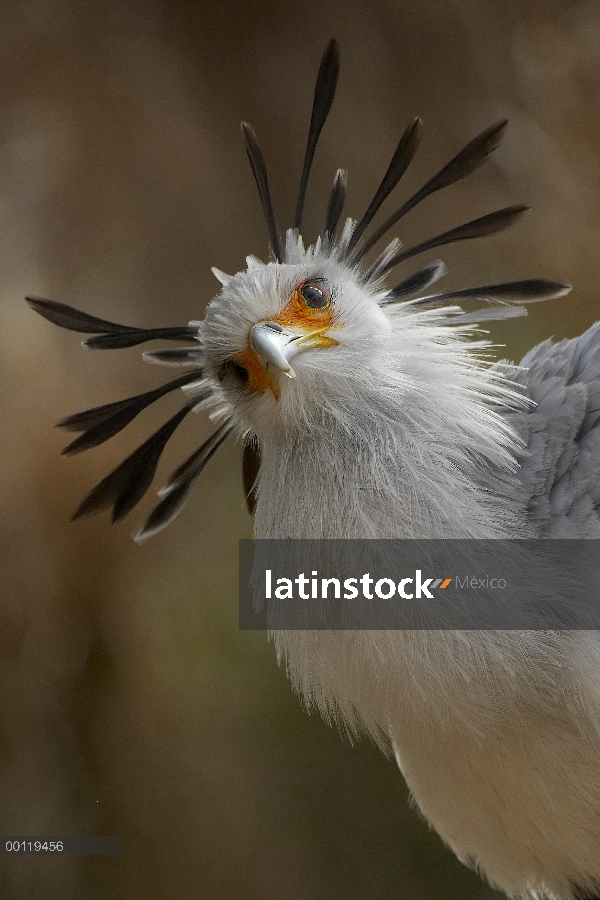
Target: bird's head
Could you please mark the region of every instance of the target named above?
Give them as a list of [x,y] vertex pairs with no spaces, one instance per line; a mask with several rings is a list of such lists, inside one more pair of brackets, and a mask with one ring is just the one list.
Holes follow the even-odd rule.
[[[236,400],[254,396],[258,399],[269,392],[279,401],[286,376],[290,380],[297,376],[291,361],[306,351],[339,346],[339,341],[333,336],[340,326],[340,315],[336,308],[338,273],[325,272],[325,265],[316,263],[303,265],[256,264],[249,258],[251,269],[225,280],[222,292],[209,306],[202,327],[202,337],[207,363],[227,394]],[[319,366],[320,357],[315,357],[312,364]]]
[[[499,144],[506,127],[505,119],[485,129],[376,228],[371,223],[412,162],[421,138],[422,122],[416,117],[404,131],[385,174],[362,218],[341,223],[347,184],[346,172],[339,169],[334,178],[323,226],[313,245],[305,246],[301,231],[306,190],[316,145],[334,98],[339,68],[338,44],[332,40],[325,50],[319,71],[294,221],[283,241],[273,207],[263,154],[251,125],[241,124],[245,144],[256,182],[269,236],[270,259],[265,263],[250,255],[245,270],[231,276],[213,269],[223,289],[208,305],[204,319],[181,327],[140,329],[99,319],[57,302],[38,298],[27,298],[36,311],[59,326],[95,335],[83,343],[98,350],[128,347],[158,339],[188,342],[188,346],[146,352],[147,361],[186,367],[184,374],[153,391],[67,417],[58,424],[80,434],[63,452],[74,453],[99,445],[125,427],[146,406],[178,387],[186,393],[186,405],[89,493],[75,513],[75,518],[111,506],[113,522],[131,510],[149,488],[163,447],[191,409],[209,408],[218,430],[173,473],[161,492],[162,499],[138,534],[144,539],[164,527],[180,511],[208,460],[231,433],[238,433],[247,444],[245,482],[247,495],[252,495],[259,461],[258,444],[274,440],[291,441],[321,428],[324,433],[332,421],[342,422],[350,435],[362,426],[355,412],[374,410],[370,428],[384,428],[386,416],[394,418],[399,396],[415,422],[426,424],[425,410],[418,410],[419,398],[439,387],[442,412],[452,420],[454,399],[475,391],[463,374],[483,371],[467,342],[475,322],[527,314],[521,304],[564,294],[570,289],[565,285],[538,279],[485,285],[444,293],[425,293],[446,271],[442,261],[427,262],[390,287],[387,277],[397,265],[449,243],[491,235],[515,223],[528,208],[520,205],[498,209],[405,249],[396,238],[373,260],[369,252],[408,212],[430,195],[474,172]],[[490,304],[483,309],[465,313],[458,304],[475,298]],[[476,418],[464,426],[473,429],[474,444],[481,424]],[[424,441],[436,439],[424,432]]]
[[222,292],[210,303],[201,326],[201,338],[204,349],[205,376],[211,379],[220,400],[226,403],[234,417],[261,438],[280,426],[299,427],[311,418],[311,409],[321,410],[331,393],[343,388],[348,392],[359,379],[367,379],[378,358],[378,348],[384,346],[391,325],[378,304],[378,292],[360,284],[355,272],[322,251],[321,243],[305,250],[301,239],[293,230],[287,234],[285,262],[264,264],[249,256],[247,270],[229,278],[218,272],[223,284]]

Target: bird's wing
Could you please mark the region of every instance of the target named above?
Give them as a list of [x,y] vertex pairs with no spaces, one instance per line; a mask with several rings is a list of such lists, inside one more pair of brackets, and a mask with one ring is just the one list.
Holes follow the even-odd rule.
[[600,322],[579,337],[554,344],[548,339],[528,352],[512,376],[512,380],[521,385],[536,405],[527,413],[517,416],[516,424],[528,448],[520,467],[519,478],[523,487],[529,521],[539,536],[557,538],[600,537]]

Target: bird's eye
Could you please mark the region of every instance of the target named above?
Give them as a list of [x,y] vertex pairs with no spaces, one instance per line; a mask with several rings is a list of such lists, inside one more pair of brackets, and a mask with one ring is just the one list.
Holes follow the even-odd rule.
[[233,376],[238,383],[244,387],[247,383],[249,378],[249,374],[246,368],[233,360],[229,360],[220,367],[217,374],[220,381],[222,381],[228,375]]
[[324,310],[328,308],[330,304],[330,300],[326,293],[319,287],[313,283],[305,282],[299,289],[303,300],[309,308],[317,310]]

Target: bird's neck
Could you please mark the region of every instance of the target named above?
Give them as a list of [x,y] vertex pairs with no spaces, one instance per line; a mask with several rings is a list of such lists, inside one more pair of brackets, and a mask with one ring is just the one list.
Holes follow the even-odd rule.
[[[478,538],[526,536],[526,526],[520,498],[523,492],[517,480],[520,443],[508,420],[517,408],[488,371],[459,364],[439,365],[439,357],[415,356],[395,379],[355,378],[352,393],[332,374],[322,406],[305,409],[296,422],[283,414],[258,436],[263,450],[254,533],[259,538]],[[429,646],[429,632],[420,644],[414,633],[286,631],[274,634],[279,659],[284,659],[295,689],[330,718],[339,716],[350,730],[364,727],[377,741],[387,729],[390,697],[396,697],[401,684],[404,702],[419,715],[421,691],[432,686],[443,715],[445,691],[446,675],[463,669],[459,666],[441,669],[427,660],[444,658],[451,653]],[[408,354],[394,356],[405,361]]]
[[521,518],[514,501],[519,492],[514,474],[498,449],[507,438],[498,422],[498,435],[488,426],[488,433],[475,439],[471,433],[476,425],[473,409],[465,412],[472,417],[467,428],[441,415],[440,427],[419,428],[418,423],[408,423],[400,407],[396,420],[391,416],[376,430],[372,414],[359,418],[351,424],[321,413],[320,422],[293,435],[275,432],[262,441],[262,458],[255,526],[256,537],[285,538],[433,538],[437,537],[478,538],[502,537],[514,533],[516,518]]

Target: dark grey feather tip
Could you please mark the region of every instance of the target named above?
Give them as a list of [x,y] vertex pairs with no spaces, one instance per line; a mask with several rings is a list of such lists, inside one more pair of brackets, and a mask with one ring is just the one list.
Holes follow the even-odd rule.
[[244,448],[242,467],[242,479],[248,512],[253,515],[255,511],[257,500],[257,486],[261,463],[261,453],[258,438],[253,433],[249,433],[246,437],[246,441]]
[[316,82],[311,119],[295,214],[294,226],[300,233],[307,187],[311,168],[320,134],[330,111],[335,94],[339,73],[340,60],[339,43],[333,38],[327,45],[322,58]]
[[118,332],[124,334],[137,330],[129,326],[122,325],[95,317],[62,303],[38,297],[29,296],[25,298],[32,309],[44,318],[59,327],[79,332],[97,334]]
[[256,182],[262,207],[266,222],[272,251],[276,260],[281,263],[284,258],[280,234],[273,206],[264,157],[254,130],[250,124],[242,122],[241,129],[247,153]]
[[414,296],[421,291],[426,289],[446,274],[447,270],[446,266],[441,259],[426,266],[409,276],[393,288],[380,302],[382,306],[407,300]]
[[559,282],[542,279],[530,279],[469,288],[447,295],[455,297],[479,297],[492,300],[500,300],[507,302],[533,303],[564,296],[572,290],[572,286]]
[[204,467],[233,429],[231,422],[227,420],[187,459],[172,473],[166,483],[159,491],[160,497],[165,495],[191,477],[195,478],[203,471]]
[[467,176],[481,166],[489,154],[499,146],[504,136],[508,123],[508,119],[503,119],[486,128],[471,141],[418,192],[421,198],[450,185]]
[[335,241],[336,232],[343,209],[346,197],[348,173],[342,169],[338,169],[335,175],[329,198],[325,224],[321,233],[322,242],[327,240],[331,246]]
[[515,205],[498,210],[440,234],[426,241],[400,252],[392,257],[385,266],[378,271],[378,275],[385,273],[400,263],[412,257],[429,250],[455,242],[487,236],[497,233],[515,224],[530,208],[525,205]]
[[134,508],[150,487],[158,462],[167,442],[190,410],[190,406],[185,406],[98,484],[85,498],[72,516],[72,521],[85,516],[90,515],[112,506],[112,523],[116,522]]
[[123,325],[89,315],[65,304],[43,298],[29,296],[26,300],[32,309],[49,321],[58,326],[69,330],[96,335],[96,337],[86,339],[83,343],[84,346],[96,349],[114,349],[134,346],[154,339],[179,340],[189,340],[198,337],[198,328],[190,325],[158,329],[142,329]]
[[234,428],[229,421],[221,426],[196,452],[172,474],[166,487],[161,490],[162,499],[152,511],[138,531],[134,535],[134,539],[140,544],[165,528],[181,511],[185,505],[198,479],[206,465]]
[[195,485],[195,479],[183,482],[167,494],[155,507],[138,530],[132,535],[137,543],[142,543],[161,531],[169,525],[183,509]]
[[529,279],[519,281],[479,286],[442,293],[420,298],[414,301],[414,306],[425,306],[456,299],[467,299],[474,298],[505,303],[533,303],[564,296],[572,290],[571,286],[564,283],[540,279]]

